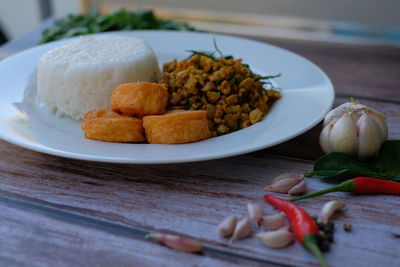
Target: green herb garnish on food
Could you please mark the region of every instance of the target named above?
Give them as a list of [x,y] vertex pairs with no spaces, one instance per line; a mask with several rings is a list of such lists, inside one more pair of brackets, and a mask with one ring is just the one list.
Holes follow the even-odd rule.
[[278,73],[280,74],[265,76],[261,76],[256,78],[255,80],[259,80],[257,81],[262,80],[271,79],[276,78],[281,76],[281,73]]
[[130,12],[125,10],[118,10],[118,11],[105,15],[94,13],[74,15],[69,15],[65,18],[56,21],[54,26],[43,31],[42,34],[42,38],[39,43],[45,43],[75,36],[97,33],[110,31],[127,30],[143,30],[147,29],[162,30],[180,30],[193,31],[195,29],[186,23],[169,20],[158,19],[151,10],[139,10],[134,12]]
[[389,140],[384,143],[380,151],[379,155],[375,160],[368,162],[361,162],[353,157],[343,153],[337,152],[333,152],[325,155],[316,161],[313,171],[305,174],[306,177],[317,176],[315,177],[337,181],[359,176],[366,176],[370,177],[400,181],[400,140]]
[[200,51],[192,50],[188,50],[184,51],[187,52],[192,53],[186,58],[189,59],[195,55],[197,54],[212,58],[213,59],[215,59],[214,54],[215,52]]

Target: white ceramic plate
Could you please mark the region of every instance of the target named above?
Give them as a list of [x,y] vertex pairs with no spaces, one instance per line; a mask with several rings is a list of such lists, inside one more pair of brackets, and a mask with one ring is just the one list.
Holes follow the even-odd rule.
[[0,62],[0,138],[17,145],[32,150],[63,157],[102,162],[150,164],[157,163],[171,163],[207,160],[237,155],[269,147],[284,142],[305,132],[317,124],[330,109],[334,99],[334,90],[329,78],[315,65],[302,57],[283,49],[263,43],[235,37],[214,34],[187,32],[161,31],[135,31],[131,32],[117,32],[108,34],[130,35],[147,41],[154,50],[161,65],[175,58],[182,59],[188,56],[187,50],[213,51],[213,38],[215,37],[219,48],[226,55],[233,55],[244,60],[243,62],[249,64],[253,71],[261,75],[282,73],[282,77],[275,79],[282,91],[282,97],[273,107],[272,111],[260,122],[250,127],[222,136],[194,143],[177,145],[131,144],[109,143],[89,140],[84,138],[80,126],[80,122],[65,118],[57,118],[45,112],[35,104],[36,88],[35,74],[38,61],[41,55],[53,48],[72,41],[73,39],[58,41],[32,48]]

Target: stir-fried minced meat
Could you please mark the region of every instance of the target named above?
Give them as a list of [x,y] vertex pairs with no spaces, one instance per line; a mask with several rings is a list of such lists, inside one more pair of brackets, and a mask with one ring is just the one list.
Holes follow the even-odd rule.
[[163,78],[161,82],[169,91],[168,109],[206,110],[210,129],[214,136],[224,134],[245,128],[262,120],[268,112],[275,101],[281,97],[280,92],[273,89],[265,90],[261,76],[253,73],[246,64],[242,64],[240,59],[234,59],[230,57],[215,58],[212,56],[200,53],[194,53],[190,58],[179,61],[174,60],[163,65]]

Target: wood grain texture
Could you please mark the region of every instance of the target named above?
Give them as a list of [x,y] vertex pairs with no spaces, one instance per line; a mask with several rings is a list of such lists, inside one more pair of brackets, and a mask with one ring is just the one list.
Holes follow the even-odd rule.
[[[219,238],[214,229],[220,220],[231,214],[246,216],[245,204],[249,202],[257,202],[269,214],[276,212],[262,200],[263,188],[271,179],[284,171],[303,172],[311,168],[310,162],[267,155],[255,158],[250,155],[199,163],[171,165],[156,165],[148,166],[93,163],[62,159],[32,152],[20,151],[25,154],[23,161],[11,160],[0,165],[2,172],[2,188],[10,192],[36,198],[38,202],[57,204],[57,208],[149,230],[189,235],[214,246],[218,246],[244,255],[275,262],[300,266],[315,266],[315,259],[297,243],[284,250],[275,250],[266,248],[253,238],[244,240],[227,247],[227,241]],[[337,193],[302,202],[301,205],[311,213],[317,213],[325,201],[333,199],[343,199],[348,203],[348,207],[344,213],[336,218],[337,230],[335,237],[336,241],[327,257],[332,266],[356,265],[376,266],[382,263],[389,265],[394,264],[400,259],[396,253],[399,240],[393,237],[400,229],[400,211],[394,207],[398,206],[398,197],[392,196],[379,197],[369,196],[356,198],[347,194]],[[328,185],[311,178],[308,182],[311,191],[327,187]],[[346,234],[341,227],[344,222],[352,222],[354,231]],[[373,237],[375,242],[365,242]]]
[[[215,226],[227,215],[245,216],[247,202],[257,202],[267,214],[277,212],[262,200],[263,188],[276,176],[285,172],[303,173],[311,169],[313,161],[323,154],[317,143],[322,125],[318,125],[303,135],[277,146],[241,156],[204,162],[169,165],[123,165],[87,162],[56,157],[34,152],[0,141],[0,259],[0,265],[39,265],[81,266],[86,265],[141,265],[145,266],[182,265],[216,266],[225,265],[264,265],[268,262],[298,266],[318,266],[314,258],[296,243],[287,248],[279,250],[266,248],[253,237],[229,245],[215,233]],[[359,97],[359,101],[388,115],[389,139],[400,139],[400,78],[398,74],[400,63],[400,48],[389,46],[361,46],[264,38],[263,40],[280,46],[309,58],[322,68],[331,77],[338,94],[335,105],[347,102],[349,96]],[[331,266],[396,266],[400,261],[399,249],[400,221],[399,198],[394,196],[354,196],[343,193],[334,193],[298,203],[312,214],[318,213],[323,204],[328,200],[339,199],[346,201],[347,206],[343,212],[333,216],[336,224],[335,242],[326,257]],[[210,251],[201,256],[179,253],[145,240],[137,232],[156,231],[186,235],[201,240]],[[34,36],[39,36],[40,28],[26,36],[11,42],[0,49],[0,59],[35,44]],[[331,186],[316,179],[308,179],[309,192]],[[343,231],[343,223],[352,223],[353,231],[349,233]],[[85,223],[85,219],[70,220],[74,215],[89,219],[93,224]],[[126,232],[117,229],[124,228]]]
[[[9,204],[0,203],[0,208],[2,212],[0,233],[2,237],[0,241],[0,261],[2,266],[140,266],[187,266],[191,265],[200,266],[218,266],[225,265],[240,266],[241,261],[236,258],[236,263],[232,262],[228,256],[223,259],[217,259],[196,254],[190,254],[175,251],[155,243],[133,238],[127,233],[122,234],[101,230],[95,228],[55,219],[40,211],[25,210],[20,208],[16,209]],[[261,264],[245,262],[253,267]]]

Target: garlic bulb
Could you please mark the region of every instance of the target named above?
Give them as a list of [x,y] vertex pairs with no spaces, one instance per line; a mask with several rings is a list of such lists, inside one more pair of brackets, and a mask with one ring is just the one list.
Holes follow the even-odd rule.
[[320,137],[320,144],[322,149],[325,153],[336,152],[340,152],[352,155],[357,155],[358,158],[365,159],[376,155],[384,141],[386,140],[388,133],[385,116],[377,111],[366,106],[355,102],[350,102],[341,105],[327,114],[324,120],[323,127]]

